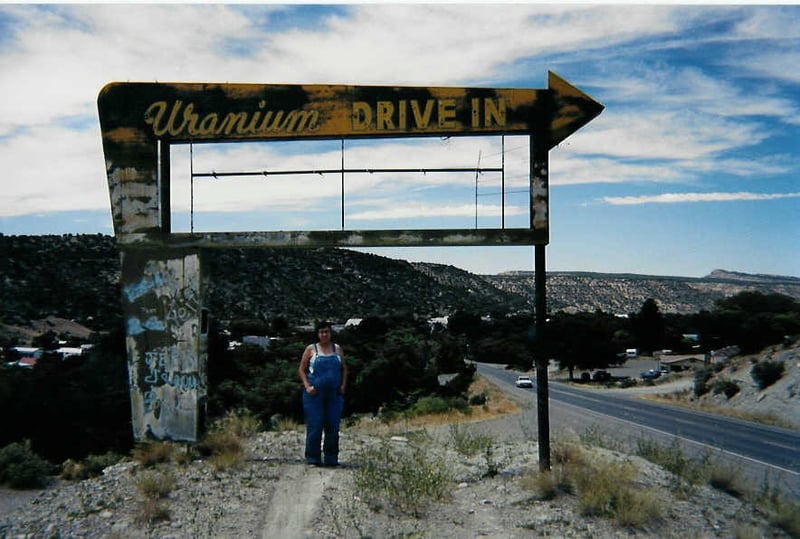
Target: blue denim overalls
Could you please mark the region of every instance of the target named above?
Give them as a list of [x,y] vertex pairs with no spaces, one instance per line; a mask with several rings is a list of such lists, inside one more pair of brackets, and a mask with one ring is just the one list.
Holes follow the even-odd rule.
[[[313,356],[309,362],[307,377],[310,385],[314,386],[317,392],[313,395],[303,391],[303,406],[306,424],[306,439],[305,458],[307,463],[313,464],[338,465],[339,439],[339,429],[344,397],[339,391],[342,381],[342,361],[336,350],[335,344],[331,343],[333,354],[320,356],[315,343]],[[324,433],[324,443],[322,447],[325,459],[321,458],[321,446],[323,431]]]

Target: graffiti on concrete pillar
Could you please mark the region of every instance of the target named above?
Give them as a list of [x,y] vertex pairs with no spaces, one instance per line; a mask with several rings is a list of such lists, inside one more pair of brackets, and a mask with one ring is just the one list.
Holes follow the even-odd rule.
[[132,410],[136,439],[150,438],[180,440],[195,440],[199,427],[199,409],[206,398],[204,355],[200,349],[202,341],[198,324],[201,308],[199,255],[195,253],[162,255],[130,253],[123,257],[123,270],[127,284],[123,284],[123,297],[126,304],[126,318],[130,382],[132,390]]

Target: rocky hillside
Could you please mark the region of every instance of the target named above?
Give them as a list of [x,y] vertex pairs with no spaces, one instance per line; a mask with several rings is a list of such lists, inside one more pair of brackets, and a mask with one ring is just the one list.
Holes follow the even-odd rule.
[[[548,311],[582,312],[592,312],[598,309],[615,314],[627,314],[638,312],[645,300],[652,298],[657,301],[662,312],[669,313],[687,314],[712,309],[716,300],[732,296],[744,291],[758,291],[764,293],[778,293],[800,299],[800,278],[793,277],[753,275],[716,270],[705,277],[699,278],[636,275],[632,274],[606,274],[575,272],[548,272],[546,283]],[[532,308],[534,300],[534,272],[508,272],[483,277],[498,288],[526,297],[526,304]]]
[[[497,275],[476,275],[450,266],[408,262],[342,249],[271,249],[259,250],[221,249],[205,255],[211,284],[205,301],[218,318],[284,318],[290,321],[306,321],[321,317],[342,321],[349,318],[409,312],[424,317],[449,315],[457,310],[486,313],[533,312],[533,272],[510,272]],[[0,324],[20,325],[52,316],[76,321],[93,329],[106,329],[120,320],[119,253],[113,237],[104,235],[0,236]],[[800,299],[800,278],[742,274],[718,270],[703,278],[691,278],[569,272],[552,272],[547,275],[548,311],[602,311],[620,314],[637,312],[648,297],[656,300],[664,313],[689,313],[712,308],[715,300],[747,290],[782,293]]]

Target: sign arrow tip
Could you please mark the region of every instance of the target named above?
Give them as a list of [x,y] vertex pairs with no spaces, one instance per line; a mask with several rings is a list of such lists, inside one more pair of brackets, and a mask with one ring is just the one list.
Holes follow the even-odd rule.
[[605,107],[586,93],[580,90],[552,71],[548,71],[548,89],[552,92],[556,105],[557,111],[554,115],[550,125],[551,148],[557,145],[601,113]]

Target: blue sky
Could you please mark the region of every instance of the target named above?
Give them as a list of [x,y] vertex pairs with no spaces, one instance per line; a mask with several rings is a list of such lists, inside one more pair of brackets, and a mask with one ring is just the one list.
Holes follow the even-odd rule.
[[[0,4],[0,170],[0,233],[9,234],[113,233],[96,106],[98,91],[110,81],[179,81],[545,88],[550,69],[605,105],[602,114],[550,152],[550,243],[547,249],[547,270],[617,272],[700,277],[717,268],[746,272],[800,276],[800,69],[800,5],[581,5],[436,3],[432,4],[256,5],[203,4],[23,5]],[[345,227],[350,229],[451,228],[528,226],[528,140],[520,136],[344,142],[346,167],[505,167],[505,208],[501,203],[501,175],[486,173],[476,174],[353,174],[345,179]],[[191,171],[288,170],[341,167],[341,141],[308,142],[193,146],[173,149],[173,230],[316,230],[341,228],[341,175],[296,176],[189,181]],[[370,250],[386,256],[454,265],[479,274],[533,269],[533,247],[417,248]]]

